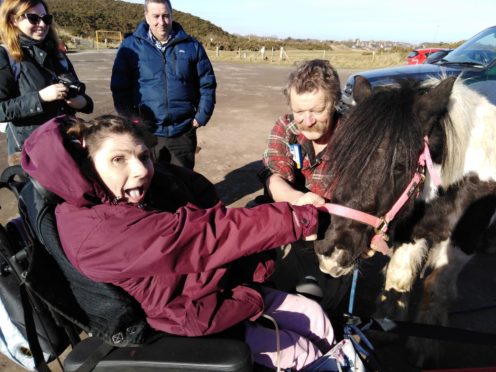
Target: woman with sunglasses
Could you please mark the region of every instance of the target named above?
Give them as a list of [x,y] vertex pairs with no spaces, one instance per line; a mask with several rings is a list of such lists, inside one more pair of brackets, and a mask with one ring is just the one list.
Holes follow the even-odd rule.
[[[40,125],[61,114],[73,115],[78,111],[90,114],[93,110],[93,103],[90,97],[84,94],[84,85],[79,83],[73,67],[66,55],[58,50],[59,39],[53,25],[53,19],[44,0],[4,0],[0,6],[0,36],[2,44],[0,48],[0,122],[6,122],[8,165],[17,164],[22,146],[27,137]],[[70,84],[61,82],[61,77],[71,80],[81,89],[68,88]]]

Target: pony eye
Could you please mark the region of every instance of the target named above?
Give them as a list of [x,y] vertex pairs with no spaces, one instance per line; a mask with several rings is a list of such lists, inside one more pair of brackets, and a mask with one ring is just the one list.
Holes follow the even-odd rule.
[[400,163],[394,166],[393,171],[395,173],[404,173],[406,170],[406,166],[404,164]]
[[419,95],[424,95],[428,93],[429,91],[429,89],[427,88],[423,88],[419,89]]

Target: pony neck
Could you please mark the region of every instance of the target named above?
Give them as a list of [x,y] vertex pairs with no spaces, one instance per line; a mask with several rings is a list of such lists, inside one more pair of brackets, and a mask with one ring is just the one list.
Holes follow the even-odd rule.
[[464,85],[461,81],[456,81],[450,99],[451,103],[448,108],[449,119],[452,125],[453,131],[448,134],[452,135],[446,139],[449,152],[446,157],[448,161],[443,166],[443,185],[449,185],[459,180],[469,172],[476,172],[481,179],[496,179],[496,153],[493,148],[496,138],[496,107],[480,94]]

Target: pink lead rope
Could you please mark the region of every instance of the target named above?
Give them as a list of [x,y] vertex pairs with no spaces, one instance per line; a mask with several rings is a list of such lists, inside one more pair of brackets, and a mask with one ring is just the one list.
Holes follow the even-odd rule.
[[433,182],[436,186],[436,187],[440,187],[442,184],[439,174],[434,170],[433,163],[428,146],[428,138],[426,135],[424,138],[424,150],[421,154],[419,158],[419,165],[422,161],[426,165],[429,173]]
[[373,215],[340,205],[331,203],[327,203],[318,209],[326,211],[331,214],[347,218],[372,226],[375,230],[375,234],[371,241],[371,248],[385,255],[389,255],[390,249],[387,243],[389,239],[387,232],[389,223],[393,220],[396,215],[411,197],[415,193],[419,193],[425,178],[425,171],[426,165],[433,181],[437,187],[441,185],[440,177],[434,170],[433,165],[428,146],[428,139],[424,136],[424,151],[419,155],[418,167],[412,179],[391,209],[382,217],[377,217]]

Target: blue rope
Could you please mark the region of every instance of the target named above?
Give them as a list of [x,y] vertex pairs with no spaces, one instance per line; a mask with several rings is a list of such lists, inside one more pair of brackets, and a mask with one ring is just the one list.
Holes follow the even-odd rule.
[[[356,290],[358,278],[358,268],[354,268],[353,275],[348,308],[348,323],[344,327],[344,338],[350,339],[350,341],[364,363],[366,359],[369,363],[375,359],[374,354],[375,348],[365,335],[365,333],[372,325],[373,321],[371,320],[366,324],[360,325],[361,319],[353,315],[354,304],[356,295]],[[354,335],[358,336],[357,340],[354,336]]]
[[351,289],[349,303],[348,308],[348,312],[349,314],[353,314],[353,308],[354,306],[356,289],[358,277],[358,268],[355,268],[353,272],[353,276]]
[[350,336],[355,334],[359,336],[361,342],[362,340],[365,345],[365,346],[369,348],[369,350],[374,350],[374,348],[372,344],[365,335],[364,332],[365,332],[369,329],[372,324],[372,319],[369,323],[360,328],[358,326],[351,324],[345,326],[345,334],[349,339],[353,339],[352,342],[356,342],[354,338]]

